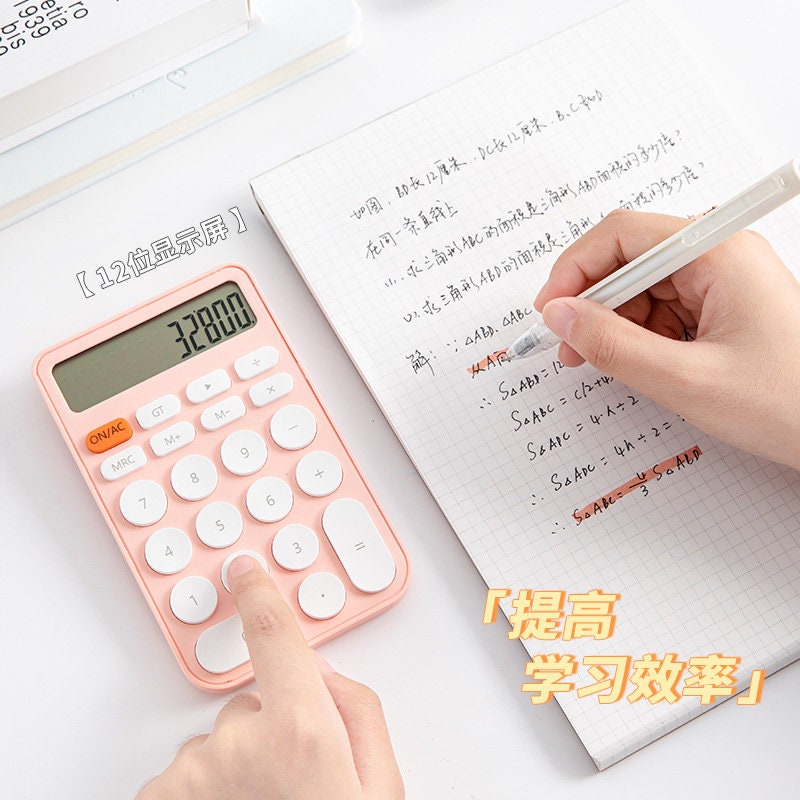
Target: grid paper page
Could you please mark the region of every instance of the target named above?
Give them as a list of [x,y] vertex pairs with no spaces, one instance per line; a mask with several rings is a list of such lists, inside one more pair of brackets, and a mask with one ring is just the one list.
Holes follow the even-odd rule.
[[[511,364],[484,360],[525,330],[533,299],[559,252],[605,214],[620,206],[690,216],[723,201],[765,174],[668,28],[648,3],[623,5],[267,173],[252,183],[257,198],[489,587],[580,592],[598,589],[620,595],[613,639],[525,640],[529,654],[569,653],[578,659],[575,688],[593,683],[581,661],[585,655],[676,656],[679,661],[714,653],[739,657],[738,689],[747,689],[752,669],[776,670],[800,656],[800,484],[797,473],[733,450],[688,425],[681,418],[588,367],[565,370],[552,352]],[[632,683],[619,702],[601,705],[596,694],[578,698],[575,691],[555,695],[599,768],[604,768],[705,710],[696,696],[656,704],[627,701]],[[762,227],[785,257],[798,250],[797,219],[784,209]]]

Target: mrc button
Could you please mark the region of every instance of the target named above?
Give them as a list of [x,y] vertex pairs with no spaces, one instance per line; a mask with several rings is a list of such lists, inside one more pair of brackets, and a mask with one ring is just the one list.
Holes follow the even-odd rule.
[[129,440],[132,436],[132,430],[128,422],[123,418],[118,418],[96,428],[87,434],[86,439],[86,443],[89,450],[94,453],[101,453]]

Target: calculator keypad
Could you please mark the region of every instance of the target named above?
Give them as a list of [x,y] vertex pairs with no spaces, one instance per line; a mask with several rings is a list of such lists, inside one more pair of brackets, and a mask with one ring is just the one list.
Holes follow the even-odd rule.
[[[245,552],[262,563],[293,610],[308,641],[315,646],[393,605],[406,588],[408,570],[405,555],[255,287],[244,291],[256,312],[257,325],[80,412],[68,408],[51,375],[54,366],[78,353],[74,339],[40,356],[36,374],[57,418],[62,420],[74,452],[184,672],[196,685],[213,690],[231,690],[252,676],[240,620],[227,583],[227,569],[235,556]],[[247,275],[238,268],[228,268],[131,312],[129,330],[188,300],[231,280],[247,288]],[[76,345],[86,350],[114,336],[127,320],[84,333]],[[180,334],[180,326],[170,323],[170,335]]]
[[170,482],[175,493],[184,500],[193,501],[203,500],[211,495],[217,486],[218,474],[215,465],[209,458],[199,455],[188,455],[181,459],[173,466],[170,476]]
[[225,560],[222,566],[220,573],[222,583],[226,591],[230,593],[230,587],[228,581],[228,570],[230,565],[235,558],[241,555],[247,555],[258,561],[264,570],[270,572],[268,564],[261,554],[251,550],[237,550],[229,555]]
[[187,576],[176,583],[171,592],[169,601],[171,609],[176,618],[187,624],[199,624],[204,622],[212,616],[218,604],[218,595],[213,583],[207,578],[200,576]]
[[295,523],[282,527],[275,536],[272,543],[272,555],[276,562],[285,569],[291,571],[302,571],[313,565],[320,553],[320,543],[317,534],[306,525]]
[[268,453],[267,446],[263,438],[253,430],[242,429],[234,432],[227,436],[222,445],[220,452],[221,459],[226,469],[232,474],[243,477],[251,475],[259,471],[267,461]]
[[246,500],[247,509],[254,519],[266,523],[273,523],[284,519],[290,512],[294,501],[294,497],[290,487],[284,480],[276,477],[263,477],[254,482],[247,491]]
[[243,531],[243,521],[242,516],[237,507],[226,501],[216,501],[202,508],[196,517],[195,527],[198,538],[206,545],[211,548],[220,549],[226,548],[234,544],[240,537]]
[[130,524],[140,527],[145,527],[156,523],[163,517],[167,509],[167,497],[162,487],[154,481],[147,479],[143,479],[134,482],[125,487],[120,497],[119,505],[121,514]]
[[222,621],[203,631],[198,638],[195,650],[197,661],[206,671],[212,674],[221,675],[239,666],[248,660],[249,656],[245,641],[241,618],[236,614]]
[[173,575],[182,571],[190,562],[193,550],[191,541],[186,533],[176,527],[165,527],[159,529],[148,538],[145,547],[145,558],[149,566],[153,571],[163,575]]
[[[239,392],[215,399],[233,385],[227,370],[219,368],[188,383],[185,396],[199,409],[200,430],[185,418],[149,435],[154,456],[162,459],[191,444],[202,443],[204,436],[243,420],[246,427],[238,427],[224,437],[218,451],[222,468],[242,482],[242,510],[229,499],[217,499],[219,472],[213,459],[193,452],[178,458],[169,470],[169,485],[177,499],[199,505],[191,535],[175,526],[164,526],[150,535],[144,548],[147,566],[161,576],[179,575],[190,567],[195,544],[226,553],[219,570],[219,581],[228,593],[227,571],[232,560],[243,552],[255,558],[269,571],[269,564],[262,554],[246,547],[234,549],[249,524],[274,525],[286,519],[295,504],[295,491],[284,478],[269,474],[251,479],[269,463],[269,448],[265,437],[251,427],[258,418],[260,409],[291,394],[295,384],[288,372],[276,373],[249,386],[246,395],[257,409],[249,413]],[[318,621],[330,620],[341,612],[347,600],[347,588],[340,577],[327,570],[311,571],[321,552],[320,532],[326,537],[355,588],[373,594],[387,587],[394,578],[395,565],[364,505],[351,498],[338,498],[322,506],[320,531],[299,522],[282,525],[272,538],[269,550],[275,562],[288,573],[305,573],[297,587],[296,602],[307,618]],[[296,454],[292,475],[301,494],[319,500],[333,496],[343,483],[344,469],[338,456],[322,448],[303,453],[315,440],[319,428],[314,413],[304,405],[290,402],[275,409],[262,429],[279,450]],[[183,623],[196,627],[209,620],[218,606],[218,593],[211,579],[200,575],[186,575],[175,582],[168,597],[171,613]],[[201,632],[195,654],[205,670],[217,674],[233,668],[247,658],[236,639],[242,625],[236,614]],[[163,487],[148,479],[132,482],[121,494],[120,509],[126,520],[142,528],[157,524],[167,512],[168,499]],[[248,380],[268,372],[280,362],[276,348],[265,346],[236,359],[232,370],[240,380]],[[145,431],[180,413],[180,402],[176,395],[167,395],[138,409],[135,416]],[[142,448],[136,444],[105,460],[101,471],[114,481],[147,460]],[[117,459],[113,474],[110,469],[111,458]]]

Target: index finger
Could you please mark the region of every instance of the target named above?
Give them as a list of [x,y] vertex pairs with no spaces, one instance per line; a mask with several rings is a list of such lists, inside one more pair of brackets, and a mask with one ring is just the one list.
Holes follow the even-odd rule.
[[547,280],[540,290],[534,302],[534,307],[540,312],[546,303],[557,297],[576,296],[615,270],[624,265],[664,240],[686,225],[690,220],[667,215],[631,211],[620,209],[611,213],[581,236],[558,257]]
[[261,698],[262,708],[278,705],[293,706],[302,700],[331,701],[317,665],[293,614],[280,594],[273,580],[254,559],[246,555],[241,555],[232,560],[228,570],[228,582],[241,617],[247,646]]

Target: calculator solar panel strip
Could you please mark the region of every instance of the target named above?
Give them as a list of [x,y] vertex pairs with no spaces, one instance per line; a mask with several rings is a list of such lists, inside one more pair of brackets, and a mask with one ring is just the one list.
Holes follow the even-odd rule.
[[250,552],[268,569],[296,616],[310,646],[318,645],[394,605],[406,591],[411,571],[407,556],[272,315],[261,292],[245,269],[231,264],[193,280],[42,353],[34,364],[34,377],[104,517],[184,673],[196,686],[211,691],[229,691],[253,678],[240,622],[226,580],[226,570],[235,552]]

